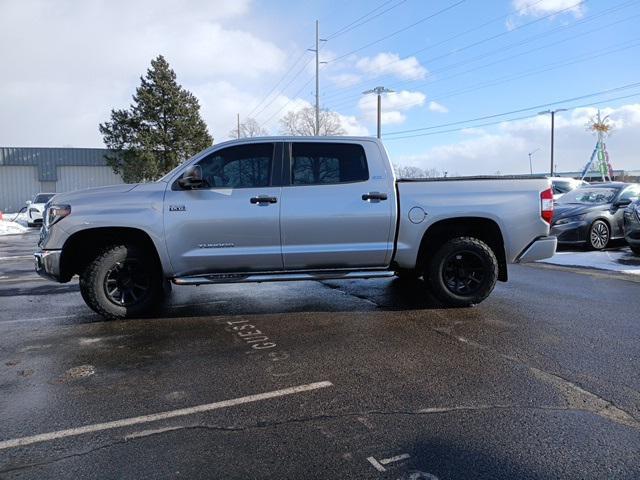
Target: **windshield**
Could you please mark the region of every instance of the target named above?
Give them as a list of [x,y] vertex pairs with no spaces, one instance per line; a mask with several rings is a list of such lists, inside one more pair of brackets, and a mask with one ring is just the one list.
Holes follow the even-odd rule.
[[33,202],[34,203],[39,204],[41,203],[45,203],[55,195],[56,194],[37,194]]
[[602,204],[611,203],[618,192],[618,190],[613,188],[580,188],[567,193],[558,200],[558,203],[567,204]]

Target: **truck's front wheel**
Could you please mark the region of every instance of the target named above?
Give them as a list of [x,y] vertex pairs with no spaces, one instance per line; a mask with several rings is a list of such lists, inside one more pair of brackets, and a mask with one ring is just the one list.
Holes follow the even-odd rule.
[[433,294],[445,304],[458,307],[465,307],[482,302],[494,289],[498,275],[498,262],[495,255],[489,246],[480,240],[472,237],[459,237],[450,240],[443,244],[429,260],[426,266],[425,278]]
[[137,246],[124,244],[109,246],[101,251],[86,267],[80,276],[80,289],[83,298],[90,308],[106,318],[115,319],[137,317],[147,315],[160,305],[164,294],[162,272],[156,260]]

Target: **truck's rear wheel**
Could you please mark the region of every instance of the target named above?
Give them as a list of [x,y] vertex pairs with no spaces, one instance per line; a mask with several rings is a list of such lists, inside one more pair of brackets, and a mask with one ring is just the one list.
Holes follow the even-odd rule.
[[161,304],[164,293],[162,272],[156,260],[136,246],[127,244],[109,246],[100,252],[86,267],[80,276],[80,288],[82,296],[89,307],[106,318],[113,319],[137,317],[147,315],[155,310]]
[[495,255],[489,246],[480,240],[472,237],[459,237],[450,240],[443,244],[430,259],[426,264],[425,278],[433,294],[440,300],[449,306],[464,307],[480,303],[491,293],[495,286],[498,275],[498,262]]

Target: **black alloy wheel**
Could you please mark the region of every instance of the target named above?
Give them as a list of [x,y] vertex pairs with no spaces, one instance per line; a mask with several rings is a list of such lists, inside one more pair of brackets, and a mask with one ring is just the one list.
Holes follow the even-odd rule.
[[470,250],[462,250],[453,253],[445,259],[442,275],[444,283],[449,290],[456,295],[465,296],[470,296],[475,294],[482,288],[485,275],[486,268],[483,260],[479,254]]
[[123,261],[118,261],[107,271],[104,281],[104,289],[106,297],[117,306],[130,307],[144,300],[150,291],[151,282],[149,273],[143,264],[138,259],[126,259]]

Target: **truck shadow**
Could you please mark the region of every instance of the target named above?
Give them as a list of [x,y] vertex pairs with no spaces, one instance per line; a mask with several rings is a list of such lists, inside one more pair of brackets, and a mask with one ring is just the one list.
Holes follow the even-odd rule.
[[[299,295],[297,293],[286,298],[275,298],[268,296],[256,296],[244,285],[235,286],[233,298],[217,295],[214,286],[211,297],[188,297],[179,303],[169,302],[161,308],[157,314],[158,318],[165,318],[248,315],[271,315],[275,314],[340,312],[391,311],[439,310],[453,308],[443,304],[429,294],[422,280],[394,280],[367,280],[303,282],[314,286],[302,289]],[[338,294],[328,294],[327,289]],[[319,290],[318,284],[325,288]]]

